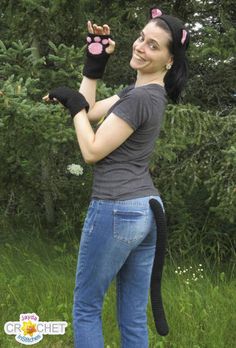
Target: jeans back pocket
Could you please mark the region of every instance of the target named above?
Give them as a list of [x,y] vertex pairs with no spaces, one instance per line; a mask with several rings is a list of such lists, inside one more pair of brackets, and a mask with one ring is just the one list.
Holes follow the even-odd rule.
[[141,239],[146,235],[147,231],[147,217],[148,213],[145,211],[131,211],[119,210],[113,209],[113,235],[115,239],[122,241],[126,243],[131,243]]

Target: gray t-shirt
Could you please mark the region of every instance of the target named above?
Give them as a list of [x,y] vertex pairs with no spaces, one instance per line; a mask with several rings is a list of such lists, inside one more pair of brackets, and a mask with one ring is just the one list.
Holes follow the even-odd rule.
[[130,137],[116,149],[104,158],[94,164],[94,174],[92,192],[91,198],[117,200],[124,200],[152,195],[159,195],[159,191],[155,187],[149,172],[149,161],[157,138],[160,132],[166,101],[166,94],[165,90],[162,86],[155,84],[143,85],[145,86],[136,87],[132,85],[126,88],[118,94],[120,98],[111,108],[108,112],[106,117],[112,112],[119,117],[126,121],[134,130]]

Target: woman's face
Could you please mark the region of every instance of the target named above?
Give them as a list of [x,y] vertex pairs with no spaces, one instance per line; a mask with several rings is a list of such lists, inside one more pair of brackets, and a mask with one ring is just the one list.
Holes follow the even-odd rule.
[[172,63],[173,60],[168,48],[168,43],[170,39],[169,34],[161,28],[157,26],[154,22],[149,22],[140,33],[140,37],[134,42],[133,47],[133,52],[132,57],[130,61],[130,66],[134,69],[140,71],[140,72],[149,74],[153,73],[162,72],[166,70],[166,66],[168,63]]

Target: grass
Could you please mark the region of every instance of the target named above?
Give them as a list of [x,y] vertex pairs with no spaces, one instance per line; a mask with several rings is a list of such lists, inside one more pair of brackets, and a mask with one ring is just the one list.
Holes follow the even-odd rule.
[[[78,244],[74,243],[70,247],[66,244],[59,245],[51,241],[42,241],[36,232],[30,236],[25,233],[19,238],[12,237],[3,241],[0,247],[0,314],[1,324],[0,347],[7,348],[19,347],[20,344],[16,342],[14,336],[5,334],[3,330],[4,323],[8,321],[18,321],[21,313],[37,313],[40,321],[67,321],[68,325],[65,335],[61,336],[44,335],[43,339],[36,347],[55,348],[69,348],[73,346],[71,319],[75,270],[77,258]],[[169,336],[161,337],[156,334],[149,301],[148,309],[149,348],[230,348],[235,346],[236,338],[236,318],[234,306],[236,302],[236,281],[233,275],[233,268],[213,267],[205,260],[197,260],[190,257],[180,262],[167,258],[163,282],[163,294],[170,331]],[[119,348],[119,333],[116,321],[116,302],[115,283],[112,283],[105,297],[103,309],[103,326],[105,342],[105,348]]]

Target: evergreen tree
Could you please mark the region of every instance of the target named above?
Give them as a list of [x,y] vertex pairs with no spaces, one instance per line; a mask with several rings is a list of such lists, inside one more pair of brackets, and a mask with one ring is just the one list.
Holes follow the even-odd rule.
[[[110,59],[104,80],[107,85],[111,86],[132,83],[135,75],[129,66],[132,44],[135,38],[139,35],[139,31],[148,19],[148,9],[154,2],[149,0],[145,2],[141,0],[131,1],[88,0],[78,1],[61,0],[53,1],[38,0],[16,1],[12,0],[8,1],[2,0],[0,6],[2,24],[0,31],[2,39],[7,46],[13,41],[27,42],[38,50],[41,57],[45,57],[47,66],[52,67],[53,63],[48,61],[48,56],[51,51],[49,40],[57,46],[63,44],[70,47],[80,48],[84,47],[86,32],[86,23],[88,19],[98,23],[108,23],[111,27],[113,36],[117,43],[116,52]],[[186,102],[201,106],[203,110],[214,109],[224,115],[235,106],[235,24],[236,20],[234,0],[205,1],[201,0],[176,0],[174,1],[158,1],[157,6],[161,8],[163,12],[175,15],[187,23],[191,34],[191,42],[189,54],[190,77],[184,100]],[[77,66],[73,65],[75,69],[79,66],[80,60]]]
[[[135,36],[147,20],[147,8],[150,2],[136,1],[43,1],[28,0],[20,2],[12,0],[1,2],[0,81],[0,157],[0,215],[10,221],[31,224],[36,220],[56,233],[67,230],[78,230],[83,220],[91,188],[92,168],[84,163],[80,153],[71,120],[59,105],[45,105],[41,98],[53,87],[64,84],[77,89],[81,81],[87,18],[98,23],[110,23],[117,46],[117,52],[111,57],[105,81],[98,84],[98,98],[108,97],[117,91],[121,84],[130,83],[134,76],[128,64],[131,46]],[[193,245],[209,256],[223,258],[233,253],[236,208],[235,183],[235,160],[236,156],[235,141],[235,75],[233,71],[235,64],[235,41],[234,14],[231,1],[217,2],[189,1],[161,1],[157,4],[167,13],[173,13],[188,23],[192,38],[192,42],[189,54],[190,66],[190,78],[183,105],[168,105],[164,126],[151,163],[151,173],[156,184],[165,197],[170,229],[170,248],[183,254],[191,249]],[[67,166],[73,163],[83,166],[83,174],[77,177],[68,173]]]

